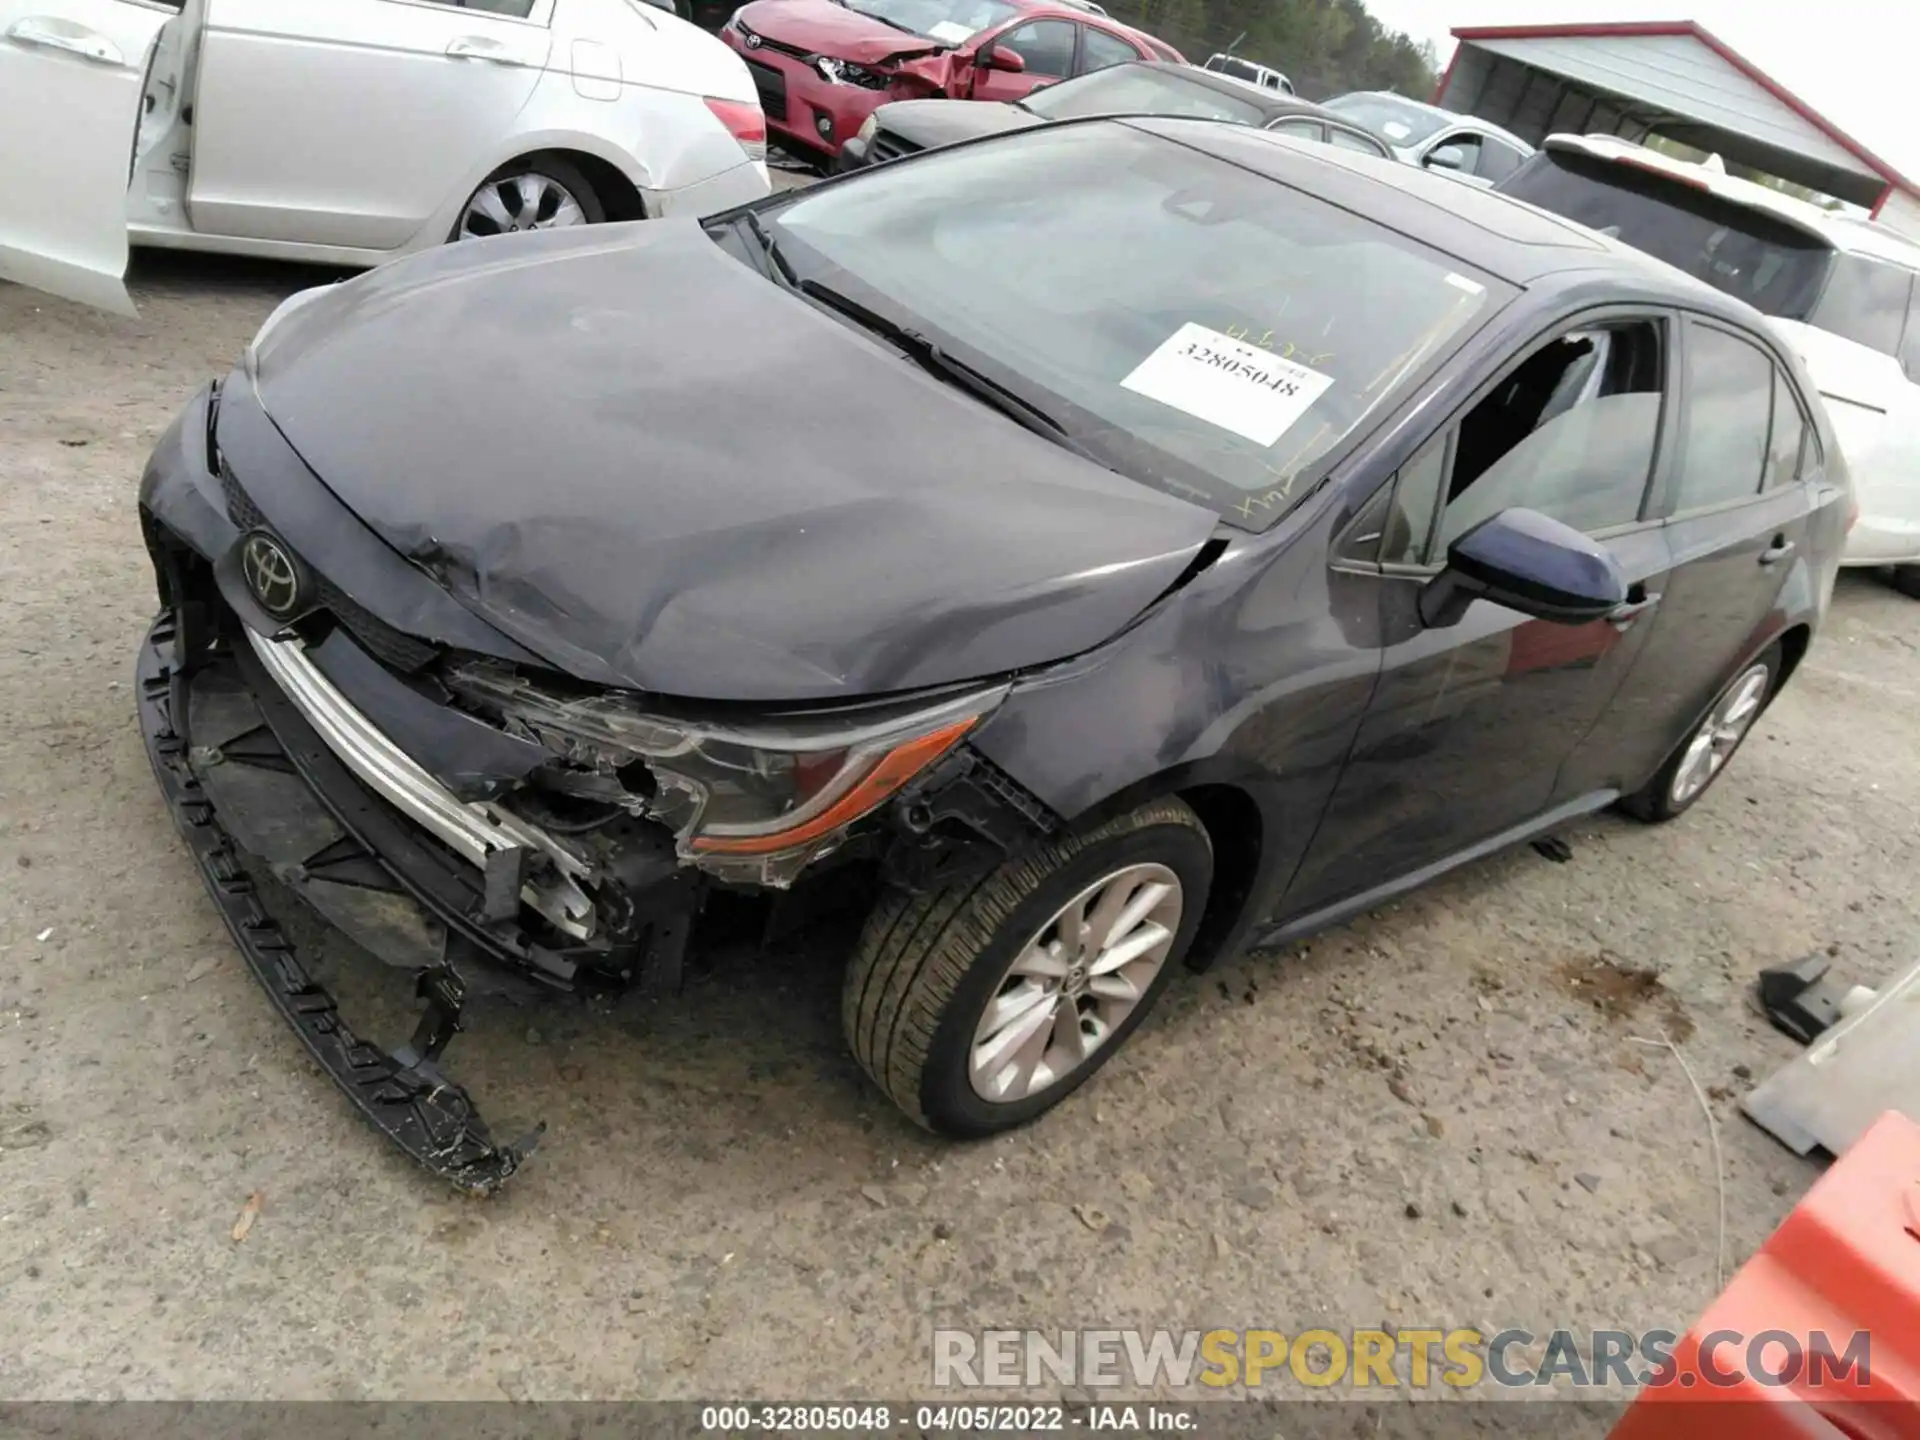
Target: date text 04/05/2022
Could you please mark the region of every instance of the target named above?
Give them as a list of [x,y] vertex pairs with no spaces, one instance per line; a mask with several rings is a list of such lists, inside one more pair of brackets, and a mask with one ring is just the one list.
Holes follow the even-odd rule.
[[1114,1403],[1072,1408],[1056,1404],[922,1404],[910,1408],[885,1405],[718,1404],[701,1407],[700,1429],[716,1433],[883,1433],[906,1428],[918,1433],[1027,1434],[1083,1429],[1093,1431],[1143,1431],[1163,1433],[1189,1433],[1197,1428],[1197,1416],[1191,1408],[1153,1404]]

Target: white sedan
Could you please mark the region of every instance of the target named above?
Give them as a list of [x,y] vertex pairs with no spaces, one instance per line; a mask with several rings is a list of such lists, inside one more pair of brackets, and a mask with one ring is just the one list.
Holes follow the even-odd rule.
[[719,40],[643,0],[0,0],[0,195],[0,277],[131,314],[123,277],[129,243],[361,266],[453,239],[587,222],[715,211],[768,194],[764,117],[746,66]]

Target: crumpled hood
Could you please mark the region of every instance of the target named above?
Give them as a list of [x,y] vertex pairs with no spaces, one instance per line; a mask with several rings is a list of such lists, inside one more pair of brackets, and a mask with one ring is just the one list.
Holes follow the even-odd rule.
[[[278,323],[255,355],[256,384],[265,410],[323,483],[387,542],[505,634],[581,679],[700,699],[767,701],[870,695],[1002,673],[1076,654],[1115,634],[1180,575],[1217,523],[1213,513],[1106,471],[1025,430],[729,256],[693,221],[664,220],[531,234],[443,247],[368,273],[301,306]],[[380,595],[353,595],[378,615]]]
[[859,13],[831,0],[755,0],[738,12],[738,21],[749,31],[788,46],[861,64],[872,64],[891,57],[927,54],[943,48],[939,42],[915,35]]

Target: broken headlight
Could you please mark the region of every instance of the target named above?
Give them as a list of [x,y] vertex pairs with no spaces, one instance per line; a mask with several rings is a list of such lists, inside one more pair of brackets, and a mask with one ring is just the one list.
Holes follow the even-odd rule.
[[617,691],[573,697],[541,689],[514,672],[472,665],[447,677],[451,688],[513,730],[534,739],[574,765],[617,784],[631,810],[672,828],[680,856],[726,878],[784,887],[805,865],[839,844],[849,826],[901,789],[910,779],[945,754],[999,704],[1007,689],[1000,686],[947,699],[736,723],[686,719],[648,712]]
[[823,55],[814,57],[814,64],[820,75],[830,83],[852,85],[875,90],[885,90],[890,82],[887,76],[863,66],[833,57]]

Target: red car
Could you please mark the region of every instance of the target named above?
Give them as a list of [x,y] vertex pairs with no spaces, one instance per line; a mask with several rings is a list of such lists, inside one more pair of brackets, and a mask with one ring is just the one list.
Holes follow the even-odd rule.
[[1068,0],[754,0],[736,11],[719,33],[744,59],[753,75],[772,135],[802,154],[833,158],[878,106],[891,99],[930,98],[1016,101],[1043,84],[1138,59],[1183,60],[1170,45]]

